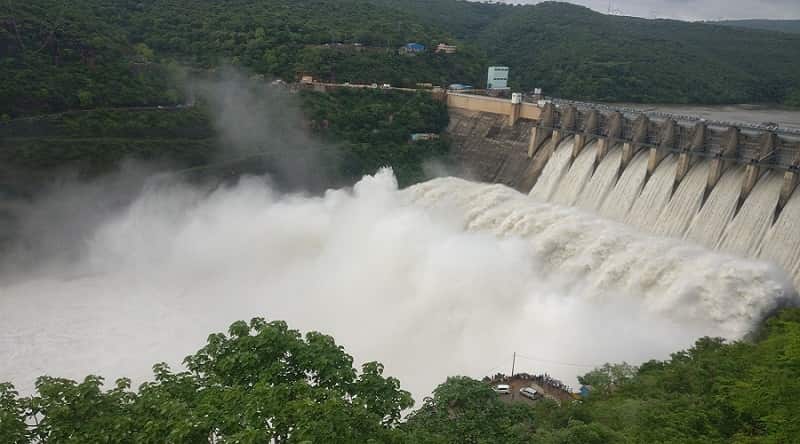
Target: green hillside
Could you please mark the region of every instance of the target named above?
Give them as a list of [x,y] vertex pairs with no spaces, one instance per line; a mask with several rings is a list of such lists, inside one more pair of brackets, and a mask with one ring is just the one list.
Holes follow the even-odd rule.
[[[501,63],[511,66],[511,83],[524,90],[542,86],[550,94],[574,98],[621,101],[696,103],[784,102],[800,84],[800,36],[699,23],[607,16],[573,4],[548,2],[529,7],[450,0],[233,0],[222,2],[203,0],[155,0],[144,2],[128,0],[56,2],[49,0],[4,3],[0,8],[0,115],[18,115],[79,108],[180,102],[180,89],[170,85],[170,68],[174,63],[204,69],[225,63],[242,66],[256,73],[292,80],[302,71],[327,80],[412,85],[418,82],[444,83],[455,82],[482,84],[486,64]],[[401,57],[395,49],[410,40],[431,46],[443,41],[459,45],[459,54],[445,56],[429,52],[416,57]]]
[[714,24],[744,28],[791,33],[800,33],[800,20],[764,20],[755,19],[751,20],[730,20],[715,22],[708,22]]
[[49,0],[33,0],[3,5],[0,15],[0,115],[14,116],[79,108],[174,103],[181,100],[179,89],[169,86],[175,64],[203,70],[226,64],[243,67],[253,72],[293,80],[301,71],[326,80],[360,82],[377,82],[411,86],[418,82],[477,82],[486,63],[479,50],[463,44],[460,53],[446,57],[429,53],[414,57],[397,55],[397,47],[411,40],[427,44],[450,39],[447,33],[422,23],[411,15],[355,0],[274,0],[263,2],[251,0],[234,0],[223,2],[200,0],[109,1],[87,0],[57,4]]
[[[165,137],[140,138],[133,133],[110,137],[104,126],[121,115],[133,122],[150,122],[150,111],[187,103],[186,74],[205,77],[219,75],[221,66],[230,65],[258,78],[294,81],[302,73],[333,82],[374,83],[413,87],[420,82],[436,84],[467,83],[482,87],[488,64],[503,64],[511,67],[510,83],[517,91],[542,87],[548,95],[577,99],[612,101],[689,103],[773,102],[800,106],[800,35],[698,23],[607,16],[573,4],[550,2],[527,6],[452,0],[93,0],[0,2],[0,143],[3,158],[15,165],[57,167],[63,162],[85,165],[92,171],[100,171],[121,157],[178,158],[184,166],[195,166],[211,158],[218,141],[206,117],[204,127],[181,128],[185,121],[198,122],[192,111],[180,110],[158,124],[177,127],[164,129]],[[316,129],[329,141],[347,148],[347,176],[360,174],[386,162],[399,172],[402,184],[422,178],[421,162],[448,151],[446,140],[425,154],[417,147],[397,156],[407,148],[408,132],[422,127],[415,116],[413,124],[393,121],[394,112],[437,117],[430,129],[441,129],[441,109],[434,109],[420,94],[406,101],[383,94],[337,95],[327,102],[312,95],[299,96],[303,108],[342,128]],[[99,131],[52,135],[16,132],[25,125],[3,126],[21,117],[100,109],[119,114],[111,117],[105,112],[83,115],[85,126]],[[423,43],[429,50],[414,56],[398,54],[398,47],[409,42]],[[441,41],[458,46],[457,54],[437,54],[430,50]],[[375,119],[363,119],[366,114],[390,112]],[[350,123],[371,122],[360,129]]]
[[794,93],[800,95],[800,36],[670,20],[656,20],[606,15],[568,3],[546,2],[533,6],[514,6],[494,4],[478,4],[456,0],[372,0],[380,4],[415,13],[424,22],[443,27],[447,31],[476,44],[485,51],[490,62],[511,66],[511,82],[520,89],[543,87],[548,94],[577,99],[613,101],[690,103],[782,102]]

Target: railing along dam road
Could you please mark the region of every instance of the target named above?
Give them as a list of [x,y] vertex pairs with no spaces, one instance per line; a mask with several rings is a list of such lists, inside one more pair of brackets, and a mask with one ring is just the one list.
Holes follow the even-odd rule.
[[468,94],[447,93],[451,119],[448,131],[454,143],[455,154],[471,177],[484,181],[503,183],[544,201],[578,207],[658,235],[684,239],[722,251],[771,261],[781,266],[792,276],[796,288],[800,288],[800,191],[796,191],[800,174],[800,139],[790,131],[766,130],[756,125],[727,126],[722,122],[674,118],[668,115],[651,116],[568,104],[538,106],[529,102],[513,103],[509,100]]

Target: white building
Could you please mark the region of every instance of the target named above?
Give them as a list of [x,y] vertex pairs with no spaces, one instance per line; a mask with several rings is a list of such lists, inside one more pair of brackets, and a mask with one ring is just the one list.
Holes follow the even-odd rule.
[[487,89],[508,89],[508,82],[509,68],[502,66],[492,66],[488,68]]
[[449,45],[445,43],[439,43],[437,47],[435,52],[438,53],[453,54],[457,52],[457,47],[454,45]]

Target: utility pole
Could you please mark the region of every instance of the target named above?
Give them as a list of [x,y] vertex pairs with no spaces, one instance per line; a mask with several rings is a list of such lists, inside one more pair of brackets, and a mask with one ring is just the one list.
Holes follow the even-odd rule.
[[515,368],[516,352],[514,352],[513,357],[511,373],[510,377],[513,378],[514,374]]
[[511,392],[511,400],[515,399],[514,389],[512,384],[514,375],[515,367],[516,356],[516,352],[514,352],[513,355],[512,365],[511,374],[509,379],[509,383]]

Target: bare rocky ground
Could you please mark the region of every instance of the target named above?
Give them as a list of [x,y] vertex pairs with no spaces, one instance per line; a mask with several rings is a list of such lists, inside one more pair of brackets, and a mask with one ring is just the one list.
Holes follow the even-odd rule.
[[530,387],[534,389],[545,397],[550,399],[558,403],[569,402],[575,400],[572,394],[568,391],[542,384],[539,384],[521,375],[517,375],[512,378],[493,379],[490,383],[493,387],[498,384],[507,384],[511,386],[511,395],[499,395],[504,402],[519,402],[532,404],[537,401],[525,397],[520,394],[520,390],[526,387]]

